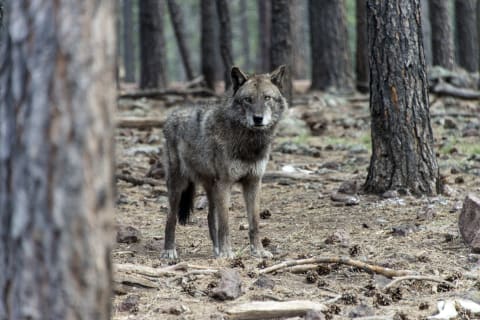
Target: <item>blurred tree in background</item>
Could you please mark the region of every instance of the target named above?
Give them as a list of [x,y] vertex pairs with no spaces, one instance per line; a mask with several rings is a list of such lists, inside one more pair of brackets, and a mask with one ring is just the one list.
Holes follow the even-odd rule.
[[[226,80],[224,59],[221,54],[221,47],[228,48],[227,64],[234,64],[249,72],[267,72],[271,70],[272,0],[240,0],[220,1],[222,12],[228,12],[228,21],[219,19],[216,0],[167,0],[168,6],[159,7],[163,0],[155,5],[162,14],[151,13],[163,21],[155,24],[162,27],[164,42],[161,35],[154,39],[161,44],[163,54],[147,54],[144,59],[155,60],[164,59],[162,75],[158,75],[161,87],[170,83],[187,81],[202,75],[208,87],[214,89],[218,83]],[[365,0],[326,1],[288,0],[291,40],[290,47],[292,58],[290,63],[293,79],[303,79],[312,80],[312,89],[324,89],[330,87],[342,90],[352,88],[355,77],[356,88],[364,93],[368,91],[369,73],[366,61]],[[478,69],[478,42],[475,12],[475,0],[420,0],[424,52],[427,63],[453,69],[455,59],[460,66],[470,71]],[[129,83],[134,79],[141,83],[142,50],[140,4],[145,1],[133,0],[119,0],[122,6],[120,21],[120,52],[123,63],[119,66],[121,79]],[[278,45],[274,51],[280,55],[282,50]],[[455,20],[455,14],[463,18]],[[169,83],[161,84],[167,78]]]

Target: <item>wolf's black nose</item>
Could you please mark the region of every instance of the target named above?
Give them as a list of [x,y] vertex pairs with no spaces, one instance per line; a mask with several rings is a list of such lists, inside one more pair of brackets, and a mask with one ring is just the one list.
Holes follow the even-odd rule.
[[261,116],[253,116],[253,120],[255,125],[262,125],[263,119],[263,117]]

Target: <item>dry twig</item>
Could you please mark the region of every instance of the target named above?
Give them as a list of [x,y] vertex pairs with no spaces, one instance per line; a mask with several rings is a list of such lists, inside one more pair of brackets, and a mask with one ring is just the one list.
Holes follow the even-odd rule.
[[372,265],[358,260],[354,260],[347,257],[315,257],[306,259],[285,261],[276,265],[260,270],[259,274],[264,274],[271,273],[276,271],[294,266],[309,264],[332,263],[338,263],[348,265],[362,269],[366,271],[383,275],[390,278],[404,276],[409,275],[413,275],[415,272],[408,270],[395,270],[388,268],[383,267],[376,265]]
[[450,287],[451,287],[455,286],[453,284],[444,280],[440,278],[431,276],[415,275],[407,275],[409,276],[404,276],[395,278],[382,289],[386,290],[398,284],[399,282],[409,280],[413,280],[430,281],[434,282],[441,283]]

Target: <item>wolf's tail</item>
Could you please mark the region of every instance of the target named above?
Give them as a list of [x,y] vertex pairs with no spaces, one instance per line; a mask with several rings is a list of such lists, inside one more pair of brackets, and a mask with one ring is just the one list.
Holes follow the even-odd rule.
[[195,186],[193,182],[189,182],[187,188],[182,192],[179,205],[178,219],[180,224],[184,225],[187,223],[191,213],[193,210],[193,203],[195,192]]

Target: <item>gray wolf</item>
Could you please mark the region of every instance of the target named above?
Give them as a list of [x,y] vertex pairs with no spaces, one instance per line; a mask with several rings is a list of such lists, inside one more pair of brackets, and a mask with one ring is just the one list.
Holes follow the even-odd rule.
[[222,103],[215,105],[196,106],[175,111],[168,117],[164,127],[166,163],[166,181],[168,190],[169,206],[165,229],[165,242],[162,257],[172,259],[177,258],[175,243],[175,231],[177,220],[181,225],[186,223],[192,209],[196,185],[202,185],[206,192],[208,200],[208,224],[215,257],[229,258],[233,257],[229,234],[228,213],[231,188],[235,183],[241,184],[249,223],[249,236],[251,253],[256,256],[271,257],[271,253],[264,249],[259,237],[259,202],[262,177],[265,171],[276,127],[284,111],[287,107],[287,103],[281,92],[286,66],[281,66],[271,73],[249,76],[236,67],[231,68],[232,88],[233,94]]

